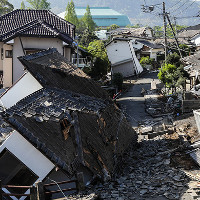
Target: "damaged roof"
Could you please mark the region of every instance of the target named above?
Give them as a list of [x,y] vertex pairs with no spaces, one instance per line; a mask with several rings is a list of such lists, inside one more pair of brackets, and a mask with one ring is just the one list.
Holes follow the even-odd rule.
[[75,65],[74,65],[67,60],[68,59],[64,57],[54,48],[53,48],[33,54],[28,55],[23,57],[19,57],[19,59],[26,68],[40,83],[44,87],[49,87],[69,90],[74,92],[83,94],[99,98],[108,99],[108,95],[106,91],[105,91],[94,81],[89,77],[80,69]]
[[17,103],[17,104],[6,111],[7,121],[21,134],[48,157],[51,160],[59,166],[66,170],[69,174],[73,174],[72,173],[71,163],[76,162],[76,150],[73,143],[72,139],[65,140],[61,130],[60,120],[65,119],[70,123],[73,123],[70,113],[74,111],[81,112],[86,112],[97,113],[101,109],[105,107],[103,100],[97,100],[91,97],[81,95],[73,93],[69,91],[60,90],[56,89],[42,89],[30,95]]
[[[116,168],[117,159],[121,156],[132,141],[137,141],[137,135],[127,121],[123,114],[112,102],[105,98],[99,98],[104,94],[101,88],[81,71],[74,66],[69,64],[54,48],[34,54],[20,57],[20,60],[37,79],[43,83],[44,88],[37,91],[21,100],[15,105],[5,111],[4,118],[23,136],[47,157],[57,166],[65,170],[70,178],[72,177],[80,165],[87,167],[92,173],[102,175],[111,174]],[[90,89],[92,86],[95,93],[91,92]]]
[[164,49],[164,45],[150,42],[146,40],[137,39],[136,42],[138,42],[150,48],[155,49]]
[[181,61],[186,65],[190,65],[192,66],[192,70],[193,69],[199,70],[200,68],[200,51],[198,52],[197,52],[193,55],[182,58]]
[[152,31],[152,29],[147,27],[134,28],[130,28],[124,27],[126,28],[118,28],[114,30],[109,31],[108,33],[110,33],[112,35],[120,35],[124,34],[133,36],[134,37],[150,37],[146,32],[147,28],[148,29]]
[[200,34],[200,30],[189,30],[191,29],[188,30],[186,29],[182,31],[177,34],[178,38],[184,38],[191,39],[197,35],[199,35]]
[[55,37],[59,38],[68,43],[73,43],[72,38],[74,38],[75,31],[75,27],[74,25],[59,17],[50,11],[48,10],[24,10],[18,9],[11,12],[0,17],[0,41],[6,42],[18,36],[25,36],[32,37],[36,36],[49,37]]

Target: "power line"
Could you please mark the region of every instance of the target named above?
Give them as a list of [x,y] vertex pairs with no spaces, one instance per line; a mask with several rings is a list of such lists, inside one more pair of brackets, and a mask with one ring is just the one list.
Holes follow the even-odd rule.
[[182,0],[179,0],[179,1],[172,6],[173,7],[167,8],[170,10],[171,9],[180,3]]
[[190,4],[190,5],[176,15],[180,15],[178,14],[182,13],[190,7],[197,1],[195,0]]
[[187,0],[183,3],[183,4],[173,11],[171,12],[174,13],[182,7],[189,1]]

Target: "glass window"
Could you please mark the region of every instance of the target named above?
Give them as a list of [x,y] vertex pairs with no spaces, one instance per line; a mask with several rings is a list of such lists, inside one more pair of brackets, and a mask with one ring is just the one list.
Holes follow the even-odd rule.
[[6,50],[5,53],[5,57],[8,58],[12,58],[12,50]]

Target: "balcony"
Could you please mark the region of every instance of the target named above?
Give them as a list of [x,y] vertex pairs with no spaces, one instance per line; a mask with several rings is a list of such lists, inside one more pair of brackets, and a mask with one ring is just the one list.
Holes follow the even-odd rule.
[[[88,66],[88,62],[86,58],[78,58],[78,67],[82,69],[83,68]],[[76,65],[77,65],[77,58],[72,58],[72,63]]]

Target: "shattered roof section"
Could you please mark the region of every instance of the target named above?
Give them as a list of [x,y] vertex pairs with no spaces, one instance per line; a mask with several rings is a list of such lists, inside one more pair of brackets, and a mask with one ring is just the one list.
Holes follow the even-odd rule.
[[193,67],[190,69],[195,70],[193,69],[198,70],[200,70],[200,51],[198,52],[193,55],[182,58],[181,61],[187,65],[191,65]]
[[152,29],[147,27],[133,28],[128,28],[124,27],[126,28],[118,28],[114,30],[108,32],[112,35],[115,35],[128,34],[135,37],[150,37],[146,34],[146,30],[148,29],[152,30]]
[[183,31],[178,33],[178,38],[186,38],[190,39],[194,37],[195,36],[200,34],[200,30],[183,30]]
[[76,93],[79,93],[99,98],[107,99],[109,98],[107,92],[102,89],[97,83],[90,78],[81,70],[71,63],[65,58],[54,48],[37,53],[28,55],[27,56],[19,57],[19,59],[22,63],[28,70],[40,83],[44,87],[48,87],[69,90]]
[[0,116],[0,146],[2,145],[4,141],[8,138],[13,131],[14,131],[12,127],[10,127],[10,126],[7,122],[3,121],[5,120],[1,118],[3,117]]
[[61,129],[60,120],[66,119],[72,124],[74,123],[70,113],[76,110],[85,113],[98,114],[98,112],[106,106],[103,101],[97,100],[91,97],[73,93],[69,91],[65,91],[56,89],[42,89],[30,95],[19,102],[17,104],[6,111],[6,119],[11,125],[37,148],[42,152],[54,163],[65,170],[71,175],[76,168],[78,163],[77,159],[75,146],[73,143],[73,138],[70,137],[69,139],[65,140],[62,133]]
[[[137,135],[132,128],[127,122],[124,115],[120,111],[119,109],[112,104],[106,103],[100,99],[79,94],[64,90],[52,89],[42,89],[25,98],[6,111],[5,117],[10,124],[31,143],[42,152],[54,163],[65,170],[71,177],[81,163],[86,166],[95,174],[99,174],[102,175],[106,170],[110,175],[116,167],[116,159],[118,156],[122,156],[124,151],[134,139],[137,141]],[[61,129],[61,120],[66,119],[70,124],[68,137],[65,138]]]

